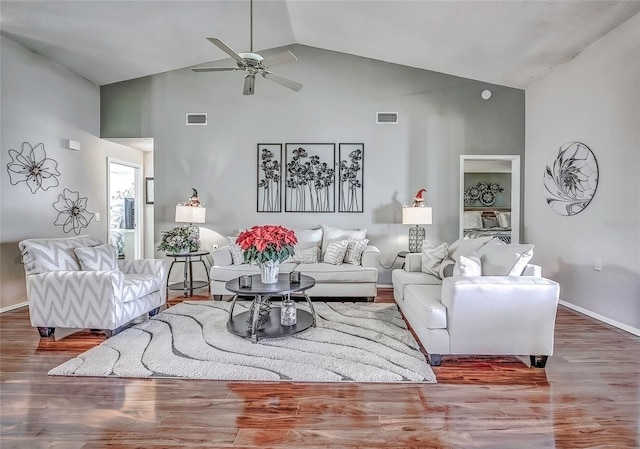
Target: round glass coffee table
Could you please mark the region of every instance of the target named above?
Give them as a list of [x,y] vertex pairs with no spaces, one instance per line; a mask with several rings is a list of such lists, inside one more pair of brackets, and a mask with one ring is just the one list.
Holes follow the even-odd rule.
[[[311,276],[301,275],[299,283],[290,283],[288,273],[279,274],[278,282],[271,284],[262,284],[260,275],[252,275],[250,287],[240,287],[240,278],[232,279],[225,284],[226,289],[235,294],[230,308],[227,329],[233,334],[250,339],[255,343],[261,338],[273,338],[296,334],[316,325],[315,311],[310,298],[305,292],[315,285],[315,281]],[[270,298],[277,296],[289,296],[293,293],[299,293],[303,295],[311,312],[297,308],[297,323],[292,326],[282,326],[280,320],[280,307],[270,306]],[[254,297],[250,310],[233,316],[233,312],[237,300],[240,295],[246,295]]]

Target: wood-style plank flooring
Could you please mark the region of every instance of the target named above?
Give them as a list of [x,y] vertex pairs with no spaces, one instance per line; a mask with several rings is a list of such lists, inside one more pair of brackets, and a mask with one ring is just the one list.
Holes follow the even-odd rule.
[[[243,383],[238,382],[47,377],[47,370],[104,341],[104,335],[81,331],[55,341],[40,340],[36,330],[30,327],[27,308],[0,314],[0,448],[180,448],[184,447],[291,448],[555,448],[640,448],[640,338],[560,307],[557,318],[555,352],[544,370],[531,368],[515,357],[448,357],[435,369],[438,385],[384,384]],[[377,302],[393,301],[391,291],[381,288]],[[182,299],[173,297],[169,303],[174,304]]]

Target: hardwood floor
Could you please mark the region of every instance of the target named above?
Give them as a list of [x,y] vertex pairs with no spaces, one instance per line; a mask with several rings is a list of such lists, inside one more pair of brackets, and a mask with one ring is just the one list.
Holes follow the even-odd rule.
[[[0,410],[1,448],[180,448],[184,447],[293,448],[386,448],[397,447],[424,448],[634,448],[640,447],[640,338],[560,307],[556,329],[555,354],[549,359],[546,370],[531,368],[515,357],[444,357],[442,366],[434,368],[439,384],[373,384],[247,383],[185,380],[76,378],[48,377],[46,371],[105,340],[103,334],[81,331],[55,341],[40,340],[36,330],[30,326],[27,308],[0,314]],[[391,290],[380,290],[377,302],[393,302]],[[181,301],[174,296],[170,304]]]

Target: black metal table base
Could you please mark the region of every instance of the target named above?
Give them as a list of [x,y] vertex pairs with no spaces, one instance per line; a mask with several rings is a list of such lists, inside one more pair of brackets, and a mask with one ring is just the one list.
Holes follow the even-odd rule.
[[314,323],[313,316],[308,311],[297,309],[297,324],[293,326],[282,326],[280,320],[280,307],[276,306],[272,306],[270,312],[266,317],[266,321],[256,330],[255,338],[252,338],[252,327],[247,324],[247,320],[250,320],[250,311],[243,312],[231,317],[227,323],[227,329],[232,333],[241,337],[256,340],[263,338],[276,338],[296,334],[310,328]]

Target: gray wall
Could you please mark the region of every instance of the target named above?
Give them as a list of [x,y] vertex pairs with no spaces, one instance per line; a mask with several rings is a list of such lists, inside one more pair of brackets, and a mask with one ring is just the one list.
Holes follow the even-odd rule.
[[[64,188],[79,192],[81,196],[88,198],[87,211],[101,214],[101,222],[92,221],[82,232],[95,235],[106,242],[107,236],[107,220],[106,160],[108,156],[121,160],[142,164],[142,152],[98,138],[100,123],[100,95],[99,88],[62,66],[42,57],[4,36],[0,36],[1,54],[1,91],[0,184],[1,188],[0,221],[0,311],[26,302],[24,270],[19,257],[18,242],[24,238],[45,237],[62,237],[76,234],[65,234],[60,226],[53,226],[58,214],[53,206]],[[7,164],[11,163],[10,149],[21,151],[23,141],[35,145],[43,142],[47,157],[58,162],[59,185],[32,193],[23,181],[12,186],[7,171]],[[63,147],[64,138],[80,142],[81,151],[72,151]]]
[[[389,266],[398,252],[407,248],[408,227],[401,224],[401,207],[421,188],[427,188],[426,203],[433,208],[434,223],[427,228],[428,238],[438,242],[455,240],[458,232],[459,158],[461,154],[524,154],[524,91],[300,45],[288,47],[299,58],[297,62],[277,67],[276,73],[303,83],[305,87],[297,94],[262,78],[256,79],[256,95],[242,96],[243,75],[237,72],[197,74],[187,69],[155,75],[148,80],[137,80],[102,87],[103,105],[109,104],[111,110],[103,110],[102,130],[108,129],[112,137],[126,137],[132,130],[124,124],[117,124],[120,107],[128,113],[138,107],[129,101],[134,97],[143,98],[148,108],[140,113],[149,118],[151,136],[155,139],[154,171],[156,192],[155,213],[155,239],[172,226],[175,205],[189,196],[191,187],[197,188],[207,208],[207,226],[223,235],[232,235],[239,229],[262,223],[278,223],[290,227],[306,227],[324,224],[348,228],[368,228],[368,238],[382,250],[382,264]],[[268,214],[256,212],[256,143],[323,143],[362,142],[365,146],[364,175],[364,213],[290,213]],[[185,126],[186,112],[207,112],[209,126]],[[400,125],[376,125],[376,112],[399,112]],[[390,284],[390,271],[380,268],[379,283]],[[489,101],[481,100],[480,92],[489,87],[494,93]],[[230,60],[215,63],[227,67]]]
[[[640,335],[640,176],[640,14],[635,16],[590,46],[574,59],[526,90],[527,110],[525,233],[526,240],[536,244],[534,261],[543,265],[543,274],[559,282],[561,299],[577,309]],[[545,166],[551,164],[561,145],[572,141],[583,142],[593,151],[599,165],[599,182],[593,201],[580,213],[570,217],[557,215],[546,205],[542,183]],[[594,271],[595,258],[601,259],[602,271]]]

